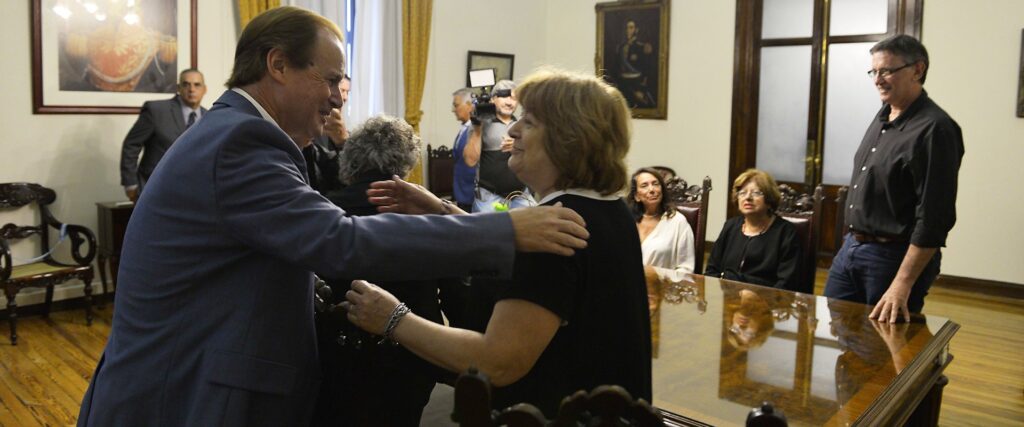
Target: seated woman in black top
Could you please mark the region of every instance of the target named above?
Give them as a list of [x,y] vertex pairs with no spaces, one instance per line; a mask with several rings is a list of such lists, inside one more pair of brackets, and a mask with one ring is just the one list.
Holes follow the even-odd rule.
[[[561,204],[576,211],[585,221],[590,235],[588,246],[569,257],[543,254],[517,253],[511,285],[500,296],[484,333],[444,327],[422,319],[416,314],[401,315],[399,300],[376,286],[356,280],[347,296],[350,320],[372,333],[389,335],[407,349],[453,372],[464,372],[474,366],[496,385],[493,402],[495,409],[526,401],[542,410],[548,418],[553,418],[562,399],[578,390],[589,390],[602,384],[617,384],[636,397],[651,400],[651,336],[640,244],[633,217],[619,196],[628,180],[624,159],[630,144],[630,114],[621,92],[593,76],[556,71],[540,71],[527,78],[515,91],[526,112],[508,132],[514,140],[509,168],[534,191],[541,204]],[[402,204],[417,205],[416,211],[451,212],[454,208],[398,179],[383,185],[374,195]]]
[[735,179],[732,190],[732,198],[737,204],[741,215],[728,220],[715,243],[704,275],[789,290],[797,290],[798,280],[797,274],[800,251],[795,228],[791,223],[777,216],[775,212],[779,205],[781,194],[775,181],[768,173],[755,169],[749,169]]
[[[317,320],[320,356],[323,377],[313,425],[392,425],[397,426],[418,425],[424,408],[441,371],[403,348],[382,343],[347,322],[342,313],[324,313]],[[413,168],[420,156],[420,139],[409,124],[395,117],[379,116],[370,119],[352,133],[339,157],[341,181],[348,186],[331,194],[331,200],[352,216],[374,215],[378,210],[368,202],[366,192],[371,182],[388,179],[395,175],[404,176]],[[438,299],[438,284],[434,280],[380,283],[429,322],[442,323]],[[342,302],[352,278],[327,280],[332,288],[334,302]]]

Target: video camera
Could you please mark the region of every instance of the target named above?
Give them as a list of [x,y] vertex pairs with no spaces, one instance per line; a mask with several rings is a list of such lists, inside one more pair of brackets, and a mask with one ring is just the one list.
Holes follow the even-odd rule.
[[[470,120],[474,125],[478,125],[485,121],[493,120],[496,116],[496,108],[491,99],[492,97],[490,89],[495,83],[494,68],[488,68],[486,69],[470,70],[469,74],[470,86],[473,88],[480,88],[480,94],[474,96],[473,100],[474,108],[471,114]],[[511,90],[497,90],[493,96],[496,97],[506,97],[511,96]]]

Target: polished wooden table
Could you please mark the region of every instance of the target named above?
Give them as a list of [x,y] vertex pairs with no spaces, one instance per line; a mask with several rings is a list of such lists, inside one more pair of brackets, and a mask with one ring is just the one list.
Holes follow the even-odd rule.
[[915,315],[910,323],[884,324],[869,320],[870,306],[700,276],[692,276],[693,281],[663,285],[661,303],[652,316],[654,405],[662,410],[669,425],[743,425],[750,410],[767,401],[786,416],[790,426],[902,425],[936,425],[943,388],[947,380],[941,374],[952,359],[947,345],[960,326],[950,320],[931,316]]

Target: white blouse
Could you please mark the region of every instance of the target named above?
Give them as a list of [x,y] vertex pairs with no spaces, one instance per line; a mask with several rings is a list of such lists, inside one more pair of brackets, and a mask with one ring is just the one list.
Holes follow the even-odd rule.
[[653,230],[642,243],[642,259],[644,264],[654,267],[660,279],[676,282],[683,281],[687,274],[694,272],[695,256],[693,252],[694,238],[693,232],[684,216],[677,212],[671,217],[664,215]]

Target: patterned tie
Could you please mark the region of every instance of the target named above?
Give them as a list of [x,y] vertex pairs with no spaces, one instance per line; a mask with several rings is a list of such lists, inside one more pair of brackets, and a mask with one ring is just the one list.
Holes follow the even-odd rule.
[[186,130],[187,129],[193,125],[196,121],[197,115],[195,111],[191,111],[193,112],[190,112],[186,126]]

